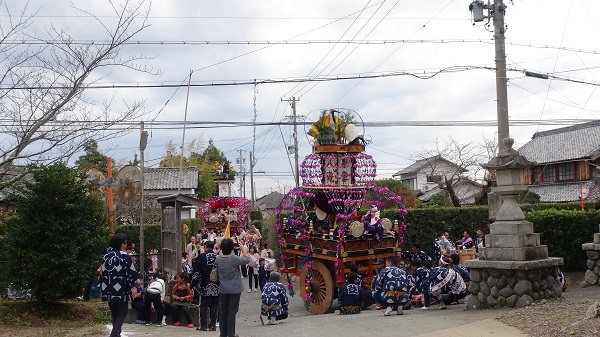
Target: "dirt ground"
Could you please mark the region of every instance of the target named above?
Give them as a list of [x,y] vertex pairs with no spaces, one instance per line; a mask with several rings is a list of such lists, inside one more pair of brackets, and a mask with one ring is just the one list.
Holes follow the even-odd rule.
[[537,302],[530,306],[518,309],[514,309],[499,316],[499,320],[506,324],[517,328],[532,337],[553,337],[566,336],[585,337],[600,336],[600,317],[588,319],[584,318],[589,307],[595,303],[600,303],[600,288],[596,287],[584,288],[572,287],[565,292],[562,299],[543,301]]

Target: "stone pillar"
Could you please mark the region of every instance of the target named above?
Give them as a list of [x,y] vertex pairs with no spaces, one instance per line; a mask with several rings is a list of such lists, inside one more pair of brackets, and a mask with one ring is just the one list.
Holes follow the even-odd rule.
[[513,139],[504,139],[503,148],[498,155],[482,167],[496,171],[497,186],[492,188],[492,192],[499,196],[499,207],[494,221],[490,226],[490,234],[486,236],[486,247],[479,249],[478,260],[470,260],[465,263],[471,274],[471,282],[468,289],[471,295],[467,301],[467,310],[493,307],[516,306],[526,306],[539,299],[562,296],[561,284],[557,279],[558,266],[563,264],[563,258],[549,258],[547,246],[540,244],[540,234],[533,232],[533,224],[527,221],[517,202],[519,194],[527,190],[521,181],[522,170],[534,165],[512,148]]
[[588,269],[585,274],[585,278],[581,285],[582,287],[586,287],[596,285],[596,286],[600,285],[600,224],[599,226],[599,233],[594,233],[594,239],[593,243],[588,243],[582,244],[582,248],[587,254],[588,259],[587,262],[587,267]]

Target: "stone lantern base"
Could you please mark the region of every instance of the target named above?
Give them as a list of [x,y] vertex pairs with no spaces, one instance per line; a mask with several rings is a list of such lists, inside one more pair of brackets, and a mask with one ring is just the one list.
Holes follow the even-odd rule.
[[534,301],[547,298],[559,298],[563,295],[561,285],[557,278],[558,266],[563,264],[563,259],[551,257],[546,259],[527,261],[507,261],[473,260],[467,261],[471,280],[468,290],[471,295],[467,300],[467,310],[475,310],[487,308],[516,307],[523,307],[529,305]]

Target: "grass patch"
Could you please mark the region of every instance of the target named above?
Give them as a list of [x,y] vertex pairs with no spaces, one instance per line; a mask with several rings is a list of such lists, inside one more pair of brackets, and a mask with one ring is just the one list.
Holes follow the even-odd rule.
[[102,334],[102,328],[97,325],[110,323],[107,304],[97,300],[83,301],[67,301],[55,303],[39,303],[35,301],[22,301],[0,300],[0,330],[14,332],[16,336],[28,335],[32,333],[36,336],[54,336],[59,337],[77,335],[93,336]]

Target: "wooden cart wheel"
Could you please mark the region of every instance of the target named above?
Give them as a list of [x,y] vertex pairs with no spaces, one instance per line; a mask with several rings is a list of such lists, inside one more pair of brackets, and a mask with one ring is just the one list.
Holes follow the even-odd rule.
[[[312,289],[312,298],[310,308],[310,312],[316,314],[322,314],[327,312],[332,304],[334,291],[334,285],[332,275],[328,268],[321,262],[317,261],[313,261],[312,276],[313,276]],[[307,268],[305,265],[300,272],[300,297],[304,300],[306,295],[305,282],[307,275]]]

